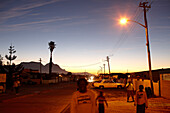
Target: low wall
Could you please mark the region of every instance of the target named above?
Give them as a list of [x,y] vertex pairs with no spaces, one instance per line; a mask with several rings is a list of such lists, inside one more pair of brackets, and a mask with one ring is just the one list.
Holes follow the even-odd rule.
[[23,82],[27,83],[29,81],[36,82],[36,84],[40,84],[40,79],[22,79],[22,83]]
[[69,82],[70,80],[70,78],[66,77],[62,77],[62,81],[65,82]]
[[[137,90],[139,90],[139,85],[143,85],[144,87],[145,90],[145,87],[151,87],[150,80],[143,80],[142,82],[142,79],[136,80],[138,79],[133,79],[134,88],[135,92]],[[153,82],[154,94],[154,95],[159,96],[159,81],[157,82]]]
[[154,92],[155,97],[156,96],[160,96],[159,91],[159,81],[157,82],[153,82]]
[[47,84],[54,83],[58,83],[58,79],[52,79],[50,80],[42,80],[42,84]]

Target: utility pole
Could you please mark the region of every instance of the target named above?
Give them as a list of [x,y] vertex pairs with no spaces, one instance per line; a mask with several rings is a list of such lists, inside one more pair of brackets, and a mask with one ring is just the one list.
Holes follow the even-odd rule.
[[108,63],[109,75],[110,73],[110,66],[109,61],[109,57],[108,56],[106,58]]
[[100,70],[102,75],[102,66],[100,66],[101,69]]
[[104,68],[104,75],[105,73],[105,64],[103,64]]
[[42,77],[41,72],[42,74],[41,62],[42,61],[40,57],[40,61],[39,59],[40,63],[40,84],[42,84]]
[[154,93],[154,91],[152,79],[152,75],[151,62],[150,48],[149,43],[149,38],[148,29],[148,25],[147,20],[146,13],[149,8],[151,8],[150,4],[148,7],[147,3],[148,5],[148,2],[142,2],[144,3],[140,2],[139,7],[142,7],[144,10],[144,14],[145,28],[146,38],[146,42],[148,57],[149,71],[150,82],[151,86],[152,96]]
[[40,61],[40,75],[42,71],[41,64],[41,60],[42,62],[41,57],[39,61]]

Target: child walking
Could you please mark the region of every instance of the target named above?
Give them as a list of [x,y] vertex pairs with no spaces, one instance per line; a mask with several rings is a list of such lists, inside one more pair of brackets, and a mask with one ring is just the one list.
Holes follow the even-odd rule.
[[108,108],[108,104],[104,96],[103,97],[103,92],[101,90],[100,93],[98,97],[96,98],[96,102],[98,99],[98,104],[99,102],[98,107],[99,113],[104,113],[105,109],[104,111],[104,101],[106,105]]
[[136,109],[136,113],[145,113],[145,108],[148,108],[148,104],[146,92],[142,90],[144,89],[143,85],[140,85],[139,87],[139,91],[136,92],[136,96],[134,105],[137,106]]

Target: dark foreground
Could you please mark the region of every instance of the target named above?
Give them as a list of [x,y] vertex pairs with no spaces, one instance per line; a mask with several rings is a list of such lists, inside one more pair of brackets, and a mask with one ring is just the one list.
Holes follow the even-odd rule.
[[[6,94],[0,94],[0,113],[62,113],[69,113],[70,102],[71,100],[71,96],[74,91],[76,91],[76,83],[59,83],[61,84],[45,85],[41,85],[27,86],[21,87],[20,93],[19,95],[15,95],[15,93],[8,90]],[[135,113],[135,107],[133,102],[126,102],[126,90],[124,89],[102,89],[103,93],[104,92],[109,105],[108,109],[107,107],[106,109],[106,113]],[[146,113],[169,113],[170,111],[170,100],[164,98],[158,97],[160,98],[152,98],[148,100],[149,104],[149,107],[146,111]],[[96,94],[97,96],[99,89],[94,89],[89,86],[88,88],[93,90]]]

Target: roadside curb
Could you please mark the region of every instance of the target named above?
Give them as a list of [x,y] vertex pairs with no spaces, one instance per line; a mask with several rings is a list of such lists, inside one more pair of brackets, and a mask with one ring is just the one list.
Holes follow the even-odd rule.
[[[49,85],[40,86],[42,87],[37,87],[38,89],[31,91],[27,92],[27,88],[28,88],[29,91],[29,87],[23,87],[21,90],[23,89],[25,90],[21,91],[21,93],[18,94],[20,95],[16,95],[12,92],[10,91],[7,93],[2,94],[4,95],[0,95],[0,103],[7,102],[9,102],[17,99],[22,98],[33,96],[35,95],[47,93],[53,91],[53,90],[63,88],[68,86],[66,85],[71,85],[69,84],[58,84],[56,86],[56,84],[52,86],[54,87],[51,87],[50,88]],[[49,89],[42,89],[44,88],[48,88]],[[43,86],[49,86],[45,87]]]
[[2,103],[7,102],[14,101],[12,100],[24,98],[26,97],[29,97],[40,94],[41,93],[46,93],[51,91],[53,90],[45,90],[43,91],[36,91],[33,93],[23,95],[14,97],[15,98],[6,99],[1,101]]
[[13,100],[23,98],[33,96],[38,94],[40,93],[35,93],[31,94],[28,94],[20,96],[19,96],[12,98],[0,101],[3,102],[9,102]]
[[67,107],[63,107],[65,108],[59,113],[65,113],[70,107],[71,106],[70,103],[65,106]]

